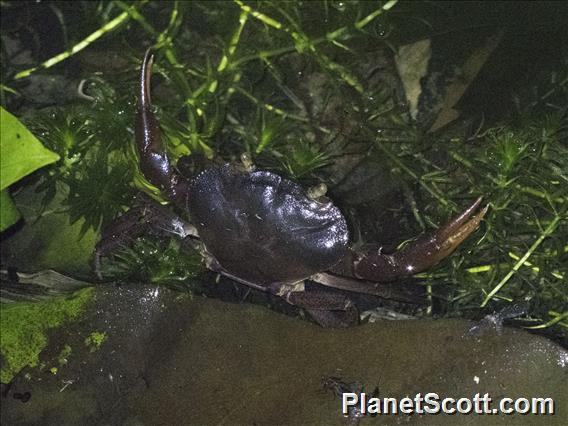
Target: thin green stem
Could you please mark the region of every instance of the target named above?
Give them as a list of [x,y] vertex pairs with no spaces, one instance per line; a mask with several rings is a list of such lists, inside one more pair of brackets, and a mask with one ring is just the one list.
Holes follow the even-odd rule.
[[158,35],[157,31],[148,23],[143,15],[135,8],[134,8],[120,0],[115,0],[114,4],[125,12],[135,21],[147,32],[154,36]]
[[309,119],[283,110],[270,104],[263,102],[246,90],[238,86],[234,88],[236,90],[254,103],[275,114],[302,122],[309,123]]
[[496,295],[510,279],[514,275],[536,250],[545,239],[554,232],[559,223],[561,219],[561,215],[557,215],[547,228],[545,229],[539,237],[513,267],[503,278],[491,291],[486,297],[480,306],[485,307],[492,297]]
[[391,0],[386,3],[380,8],[376,10],[355,24],[355,28],[359,30],[363,29],[367,25],[385,11],[388,11],[398,3],[398,0]]
[[[319,60],[325,68],[336,74],[347,84],[352,87],[360,93],[364,92],[363,86],[358,80],[354,74],[350,73],[348,69],[341,65],[333,61],[326,55],[316,50],[316,41],[312,41],[303,33],[298,30],[294,30],[286,26],[277,20],[261,12],[250,7],[239,0],[233,0],[243,11],[264,23],[274,28],[282,31],[290,35],[295,43],[295,49],[298,51],[311,51]],[[391,0],[352,26],[357,30],[362,29],[385,11],[391,9],[399,0]],[[317,41],[333,42],[338,38],[348,33],[350,27],[347,26],[329,33],[323,38]]]
[[[84,39],[73,46],[69,49],[45,61],[38,66],[21,71],[14,76],[14,80],[16,80],[27,77],[39,69],[47,69],[69,58],[85,48],[106,34],[112,31],[129,20],[131,14],[128,12],[124,12],[104,25],[96,31],[92,33]],[[135,10],[135,6],[132,6],[128,9]]]
[[[246,23],[248,19],[248,12],[242,11],[239,17],[239,24],[232,36],[226,53],[222,57],[217,67],[217,72],[220,74],[227,70],[232,59],[236,51],[243,30]],[[208,89],[210,93],[214,93],[218,86],[218,80],[214,79],[209,85]]]
[[523,327],[529,329],[542,329],[550,327],[556,324],[560,325],[568,329],[568,324],[562,320],[568,319],[568,311],[561,313],[556,312],[552,311],[549,311],[548,314],[553,317],[551,320],[545,323],[534,326]]

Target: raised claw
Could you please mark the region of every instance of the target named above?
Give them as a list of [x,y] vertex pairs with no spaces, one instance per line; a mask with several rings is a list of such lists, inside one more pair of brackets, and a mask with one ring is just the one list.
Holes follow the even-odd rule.
[[153,53],[149,48],[145,54],[141,68],[140,77],[140,85],[135,124],[135,137],[140,159],[140,168],[144,176],[154,185],[165,191],[168,198],[177,203],[181,204],[185,201],[183,198],[185,193],[182,180],[172,166],[167,155],[165,148],[162,144],[159,124],[152,109],[151,98],[151,69],[153,61]]
[[[352,253],[350,269],[350,275],[360,279],[383,282],[387,282],[408,277],[425,270],[436,264],[453,252],[472,232],[476,230],[487,211],[488,205],[475,214],[483,198],[479,197],[469,208],[433,233],[419,238],[409,243],[401,249],[392,253],[385,253],[383,248],[374,248],[361,253]],[[343,273],[346,265],[342,265]]]

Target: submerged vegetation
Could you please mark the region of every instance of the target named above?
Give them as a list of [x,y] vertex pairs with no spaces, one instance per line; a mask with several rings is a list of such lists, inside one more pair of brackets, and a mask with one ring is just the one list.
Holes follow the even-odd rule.
[[[568,56],[560,51],[564,5],[492,3],[493,13],[477,3],[452,5],[443,3],[340,1],[292,2],[235,0],[231,2],[137,2],[109,1],[36,4],[3,1],[2,14],[13,19],[2,27],[2,106],[19,117],[46,147],[60,155],[58,162],[37,172],[25,184],[34,186],[44,211],[59,193],[72,223],[83,219],[83,233],[90,229],[99,231],[127,209],[138,189],[161,201],[159,193],[139,174],[133,142],[133,125],[138,72],[143,51],[151,45],[156,52],[153,100],[170,156],[184,173],[193,173],[210,160],[234,161],[245,151],[259,167],[274,170],[307,186],[324,181],[350,220],[358,243],[380,240],[382,234],[398,241],[437,226],[474,198],[482,194],[491,207],[479,231],[451,257],[430,273],[421,274],[415,282],[428,287],[430,314],[477,318],[515,303],[527,304],[524,326],[549,329],[558,336],[566,336],[568,328],[568,189],[568,131],[566,103],[568,96]],[[412,120],[393,59],[400,47],[427,38],[468,40],[462,50],[505,28],[501,43],[461,100],[462,117],[437,131],[430,131],[431,121]],[[107,276],[163,282],[190,280],[200,269],[198,259],[173,240],[164,242],[147,237],[119,253],[107,267]],[[341,187],[356,187],[362,193],[388,184],[374,181],[376,163],[396,180],[398,205],[383,203],[379,196],[342,197]],[[46,100],[43,86],[48,78],[58,79],[63,88]],[[368,213],[378,207],[388,212],[389,227]],[[40,13],[49,21],[49,37],[43,37],[36,18]],[[547,48],[529,42],[532,31],[538,31]]]

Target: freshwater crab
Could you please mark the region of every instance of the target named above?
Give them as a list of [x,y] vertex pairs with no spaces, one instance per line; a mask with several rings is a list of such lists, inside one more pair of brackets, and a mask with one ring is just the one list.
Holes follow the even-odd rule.
[[[279,296],[289,303],[304,309],[321,325],[346,325],[358,322],[357,309],[344,293],[329,291],[327,287],[389,298],[388,290],[381,283],[390,282],[413,275],[434,265],[447,256],[477,228],[487,209],[478,210],[481,197],[458,216],[430,235],[424,236],[389,254],[381,246],[360,251],[350,245],[347,223],[341,211],[326,197],[324,187],[306,189],[269,171],[256,170],[245,156],[242,165],[228,164],[210,167],[191,179],[184,179],[170,162],[162,146],[159,126],[151,107],[150,84],[153,55],[148,49],[142,62],[135,128],[135,135],[142,173],[151,183],[159,188],[179,211],[189,214],[191,225],[161,206],[144,205],[130,210],[104,233],[96,248],[96,263],[125,240],[142,234],[148,227],[165,229],[182,237],[200,250],[207,268],[250,287]],[[302,283],[308,279],[322,285],[320,290],[307,290]]]

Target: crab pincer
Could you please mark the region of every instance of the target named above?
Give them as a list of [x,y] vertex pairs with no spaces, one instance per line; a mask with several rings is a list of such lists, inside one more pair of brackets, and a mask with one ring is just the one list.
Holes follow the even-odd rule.
[[347,261],[343,260],[339,268],[345,273],[346,266],[350,271],[350,275],[356,278],[375,281],[387,282],[405,278],[426,270],[435,265],[448,256],[473,232],[477,229],[487,211],[488,205],[478,211],[483,197],[478,197],[476,201],[460,214],[432,233],[418,238],[410,242],[400,249],[390,253],[386,252],[383,247],[375,247],[361,251],[352,250]]

